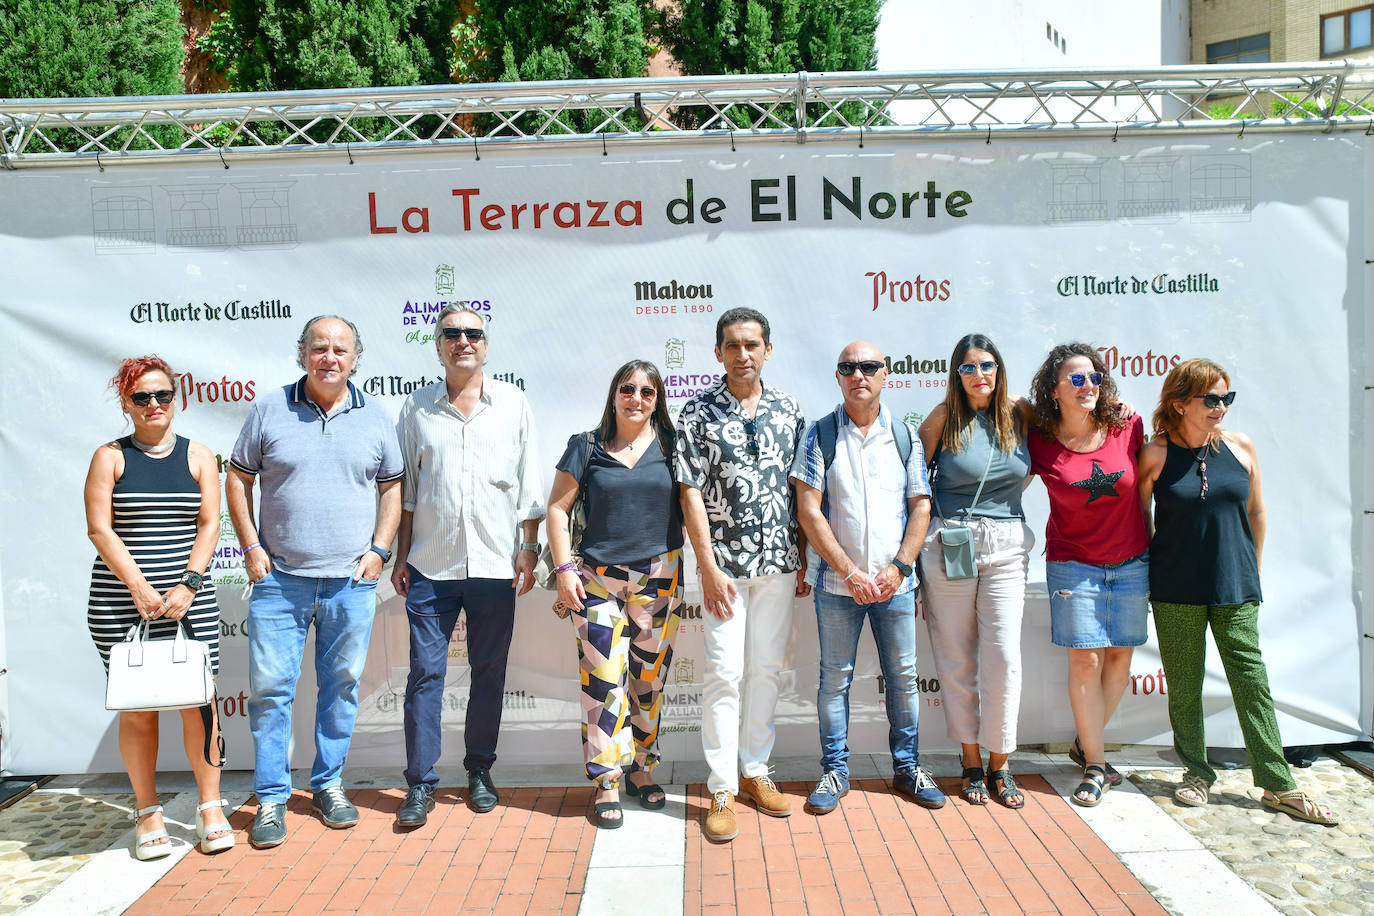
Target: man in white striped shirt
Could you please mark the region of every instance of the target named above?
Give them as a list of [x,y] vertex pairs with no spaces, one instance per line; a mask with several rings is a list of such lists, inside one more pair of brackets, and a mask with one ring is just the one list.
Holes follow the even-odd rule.
[[408,793],[396,817],[402,827],[420,827],[433,807],[442,737],[441,710],[449,643],[460,611],[466,614],[466,639],[471,678],[464,734],[469,806],[479,812],[490,811],[499,800],[489,772],[495,762],[508,654],[513,632],[515,598],[531,590],[538,550],[537,529],[545,511],[532,414],[523,392],[514,385],[483,376],[489,341],[483,315],[465,306],[447,306],[435,323],[435,347],[446,377],[409,395],[396,426],[407,472],[392,584],[405,599],[410,633],[410,666],[404,709]]

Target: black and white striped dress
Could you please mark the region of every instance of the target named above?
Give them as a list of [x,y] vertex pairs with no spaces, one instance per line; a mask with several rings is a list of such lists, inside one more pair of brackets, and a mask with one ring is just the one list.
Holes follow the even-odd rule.
[[[201,491],[188,466],[188,440],[178,435],[173,450],[164,458],[150,458],[134,445],[129,435],[118,440],[126,465],[113,490],[113,528],[151,586],[161,594],[177,584],[186,568],[196,535],[196,521],[201,505]],[[141,621],[130,592],[97,554],[93,567],[88,608],[88,626],[93,640],[108,671],[110,648]],[[208,644],[214,672],[219,672],[219,620],[214,586],[208,575],[186,615],[196,639]],[[150,627],[150,638],[175,636],[176,621],[158,619]]]

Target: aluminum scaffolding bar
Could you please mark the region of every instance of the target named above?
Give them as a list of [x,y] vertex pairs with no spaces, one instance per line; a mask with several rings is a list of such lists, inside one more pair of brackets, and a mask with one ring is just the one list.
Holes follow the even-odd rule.
[[325,153],[353,156],[375,151],[542,149],[676,143],[688,138],[811,141],[927,140],[1051,133],[1101,137],[1188,132],[1374,131],[1374,62],[1345,61],[1302,64],[1083,70],[816,73],[513,83],[99,99],[0,99],[0,165],[8,169],[181,161],[193,157],[231,161]]

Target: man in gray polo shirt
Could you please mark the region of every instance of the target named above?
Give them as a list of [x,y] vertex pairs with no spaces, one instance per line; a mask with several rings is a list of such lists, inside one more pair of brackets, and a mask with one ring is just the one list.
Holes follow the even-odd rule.
[[416,827],[425,824],[439,779],[435,769],[441,750],[441,713],[449,643],[460,611],[465,614],[470,681],[464,733],[469,806],[480,813],[490,811],[499,800],[489,772],[495,763],[508,655],[513,633],[515,597],[531,590],[538,548],[536,529],[545,512],[532,412],[520,387],[483,375],[489,340],[483,316],[464,306],[449,306],[440,313],[435,326],[435,346],[445,377],[409,395],[396,427],[407,471],[393,585],[405,597],[410,636],[410,665],[404,707],[408,794],[396,817],[399,826]]
[[[404,467],[389,414],[380,402],[367,399],[350,381],[363,347],[355,325],[343,318],[322,315],[308,321],[298,342],[298,359],[306,375],[256,401],[235,443],[226,484],[226,502],[243,550],[246,572],[253,585],[249,608],[249,715],[255,750],[254,787],[260,805],[249,838],[255,848],[275,847],[285,839],[284,813],[291,791],[289,760],[292,709],[307,634],[312,622],[316,629],[316,754],[311,772],[312,804],[328,827],[353,827],[359,816],[339,785],[357,713],[358,685],[364,666],[375,609],[375,592],[400,516]],[[258,513],[253,510],[252,491],[257,478],[263,483]]]

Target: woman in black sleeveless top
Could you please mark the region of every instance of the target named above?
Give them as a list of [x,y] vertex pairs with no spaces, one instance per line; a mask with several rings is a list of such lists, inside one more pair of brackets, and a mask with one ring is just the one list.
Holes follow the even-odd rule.
[[1205,806],[1216,774],[1207,762],[1202,689],[1205,670],[1205,635],[1210,626],[1224,668],[1250,760],[1254,783],[1263,790],[1262,805],[1323,826],[1338,823],[1332,811],[1297,788],[1284,756],[1266,672],[1258,644],[1258,611],[1261,600],[1260,571],[1265,525],[1257,455],[1250,437],[1220,427],[1234,396],[1226,370],[1208,359],[1192,359],[1179,364],[1167,375],[1153,419],[1155,438],[1140,451],[1138,480],[1141,499],[1147,515],[1154,497],[1154,532],[1150,547],[1150,590],[1162,663],[1169,688],[1168,705],[1175,749],[1187,770],[1173,797],[1182,806]]
[[[171,427],[175,404],[174,374],[163,359],[151,356],[124,360],[111,382],[134,433],[100,446],[93,456],[84,491],[89,536],[96,549],[88,606],[88,628],[107,670],[111,648],[132,627],[148,619],[150,639],[172,636],[184,617],[198,640],[206,642],[217,674],[219,621],[213,583],[204,575],[219,538],[220,484],[214,456],[206,446],[174,435]],[[154,783],[158,748],[158,711],[120,712],[119,745],[136,798],[134,854],[140,860],[159,858],[171,852]],[[207,742],[201,708],[181,709],[185,745],[201,798],[196,822],[201,851],[208,853],[232,847],[235,837],[223,814],[218,769],[205,760],[202,749],[219,743]],[[212,705],[212,729],[218,730],[218,720]]]

